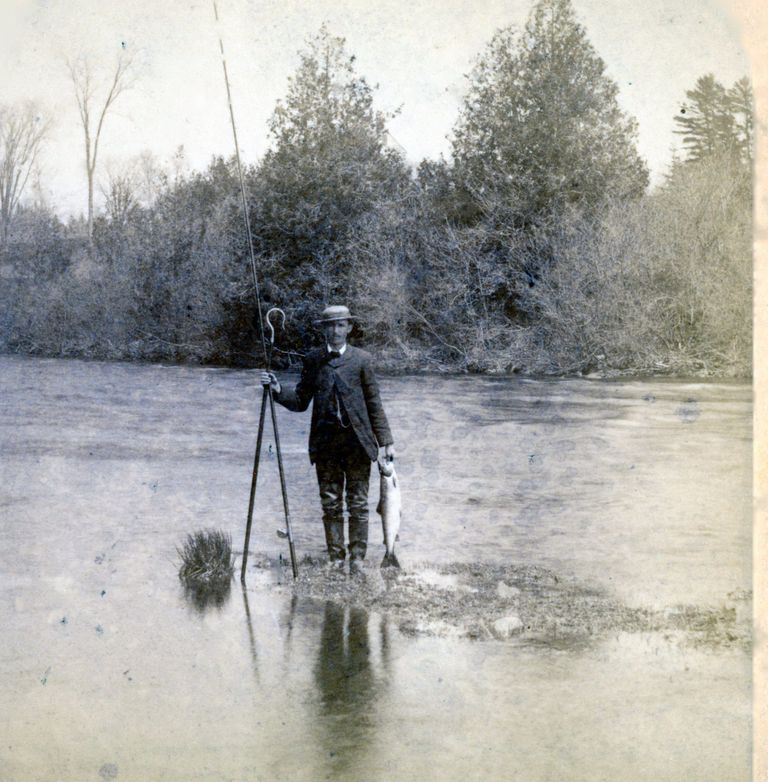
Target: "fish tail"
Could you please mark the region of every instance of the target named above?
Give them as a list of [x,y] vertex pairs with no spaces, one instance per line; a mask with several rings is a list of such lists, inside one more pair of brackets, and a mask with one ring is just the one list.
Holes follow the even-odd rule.
[[394,567],[400,569],[400,565],[398,560],[396,556],[393,551],[393,553],[385,553],[385,554],[380,567],[383,568]]

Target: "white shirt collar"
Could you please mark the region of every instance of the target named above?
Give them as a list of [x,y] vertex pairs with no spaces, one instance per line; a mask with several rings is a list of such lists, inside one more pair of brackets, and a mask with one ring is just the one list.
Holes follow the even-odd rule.
[[328,353],[333,352],[337,352],[341,354],[342,355],[345,353],[347,346],[346,342],[341,348],[337,351],[329,345],[328,344],[326,345]]

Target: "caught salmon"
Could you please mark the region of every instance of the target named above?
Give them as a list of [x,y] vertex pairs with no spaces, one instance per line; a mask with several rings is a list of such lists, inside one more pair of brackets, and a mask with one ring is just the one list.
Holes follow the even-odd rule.
[[382,568],[393,567],[400,568],[394,549],[401,522],[401,495],[400,486],[393,462],[389,461],[385,462],[379,461],[378,466],[380,477],[380,496],[377,511],[381,517],[386,551],[381,564]]

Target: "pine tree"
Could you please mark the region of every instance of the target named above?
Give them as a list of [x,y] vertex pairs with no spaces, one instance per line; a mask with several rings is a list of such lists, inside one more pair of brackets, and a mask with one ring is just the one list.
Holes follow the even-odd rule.
[[753,95],[750,83],[746,77],[741,77],[728,91],[726,95],[728,108],[733,118],[734,144],[742,159],[751,161],[753,154]]
[[687,102],[680,108],[680,114],[673,119],[679,127],[675,132],[683,137],[683,145],[688,153],[688,160],[698,160],[730,145],[734,139],[733,116],[730,114],[726,89],[715,79],[713,74],[707,74],[698,79],[694,89],[686,91]]
[[648,182],[647,168],[635,149],[636,122],[622,112],[617,102],[618,86],[605,75],[605,65],[590,43],[583,27],[576,20],[570,0],[539,0],[521,33],[510,27],[497,31],[470,77],[470,89],[452,138],[454,174],[468,220],[488,211],[490,202],[504,202],[514,222],[524,225],[537,222],[540,217],[574,204],[589,210],[607,198],[625,199],[642,194]]
[[356,74],[354,66],[355,57],[347,54],[344,39],[332,36],[324,25],[300,56],[300,66],[290,81],[286,98],[278,103],[270,123],[270,132],[275,145],[267,154],[258,172],[260,237],[264,251],[280,255],[288,267],[310,264],[302,273],[305,284],[321,264],[324,278],[333,277],[337,270],[336,253],[340,242],[355,219],[379,201],[390,197],[409,181],[409,172],[399,153],[386,146],[386,121],[390,117],[373,107],[374,90],[363,77]]

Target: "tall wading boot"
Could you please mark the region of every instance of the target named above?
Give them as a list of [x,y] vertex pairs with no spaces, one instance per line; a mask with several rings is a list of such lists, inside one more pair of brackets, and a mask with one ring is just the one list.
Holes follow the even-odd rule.
[[345,559],[344,532],[343,520],[332,519],[323,518],[326,541],[329,558],[332,562],[338,562],[343,563]]
[[[369,478],[367,474],[364,479],[357,478],[347,480],[347,504],[349,516],[349,551],[351,564],[350,573],[353,569],[359,572],[362,568],[362,562],[366,555],[367,547],[369,522],[368,517],[368,490]],[[370,472],[370,462],[368,462],[368,472]]]
[[340,481],[336,476],[330,476],[318,466],[318,475],[321,503],[323,511],[323,521],[326,541],[329,558],[332,562],[336,561],[343,562],[345,558],[343,511],[343,474]]

